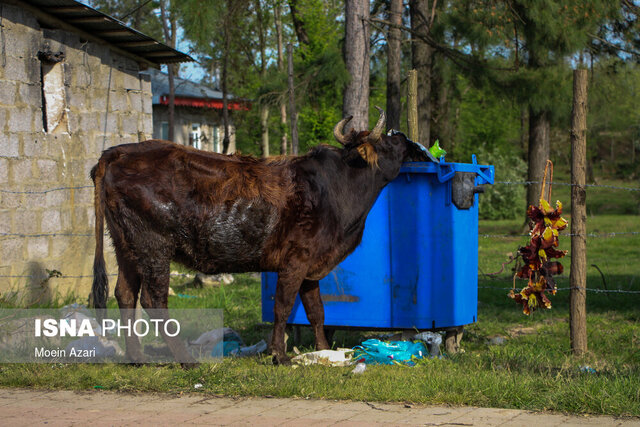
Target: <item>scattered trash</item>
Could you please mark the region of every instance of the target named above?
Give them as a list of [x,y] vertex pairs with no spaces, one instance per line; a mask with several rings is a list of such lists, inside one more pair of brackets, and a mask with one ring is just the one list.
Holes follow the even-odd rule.
[[414,335],[413,340],[418,340],[422,341],[426,344],[429,354],[431,358],[440,356],[440,346],[442,343],[442,337],[439,333],[427,331],[420,333]]
[[593,374],[597,374],[597,370],[587,365],[584,366],[582,366],[579,368],[581,372],[586,373]]
[[238,353],[237,351],[237,356],[242,357],[246,357],[255,355],[259,354],[263,352],[267,349],[267,345],[266,341],[262,340],[252,346],[243,347],[239,348]]
[[224,328],[220,328],[205,332],[198,337],[195,341],[189,342],[189,346],[193,353],[205,355],[206,353],[212,357],[223,357],[232,356],[243,357],[252,356],[264,352],[267,348],[267,344],[264,339],[251,346],[246,346],[238,333],[229,327]]
[[439,146],[439,140],[436,140],[433,145],[429,148],[429,152],[435,157],[438,159],[445,156],[447,152]]
[[198,296],[183,294],[179,293],[176,295],[180,298],[184,298],[189,299],[194,298],[198,298]]
[[375,339],[370,339],[365,341],[359,346],[354,347],[354,354],[353,358],[359,362],[362,361],[367,364],[403,364],[409,366],[415,365],[414,359],[420,359],[424,357],[428,354],[425,346],[422,342],[396,341],[385,342]]
[[82,359],[84,358],[92,360],[103,358],[106,358],[125,355],[123,351],[117,342],[109,340],[103,337],[95,336],[93,337],[86,337],[75,340],[69,343],[66,347],[65,352],[68,357],[72,357],[78,359]]
[[198,389],[203,387],[203,384],[199,383],[196,383],[194,386],[195,389]]
[[86,320],[90,322],[92,329],[96,335],[101,335],[101,328],[99,324],[96,319],[92,315],[88,308],[84,305],[75,303],[65,306],[60,309],[60,314],[62,318],[68,321],[75,320],[76,324],[80,324]]
[[363,373],[366,369],[366,364],[364,363],[357,363],[355,368],[350,372],[353,374],[359,374]]
[[337,350],[324,350],[306,353],[300,355],[293,358],[292,362],[306,366],[314,364],[320,364],[330,366],[348,366],[352,364],[352,355],[353,351],[350,349],[339,349]]
[[98,385],[92,387],[95,389],[102,389],[105,387]]

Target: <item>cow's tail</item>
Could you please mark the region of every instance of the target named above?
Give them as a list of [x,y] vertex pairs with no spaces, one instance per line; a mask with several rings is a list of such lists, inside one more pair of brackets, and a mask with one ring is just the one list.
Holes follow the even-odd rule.
[[103,157],[91,170],[91,177],[94,182],[94,197],[95,219],[95,238],[96,244],[93,268],[93,275],[92,294],[93,307],[97,309],[106,309],[108,293],[108,278],[106,272],[104,253],[104,221],[105,211],[103,187],[103,182],[106,166],[106,162]]

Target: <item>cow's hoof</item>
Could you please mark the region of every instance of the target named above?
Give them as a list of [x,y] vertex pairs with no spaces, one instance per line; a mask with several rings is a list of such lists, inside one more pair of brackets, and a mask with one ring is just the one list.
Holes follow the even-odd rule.
[[280,355],[274,354],[273,357],[273,365],[278,366],[278,365],[287,366],[291,365],[291,358],[285,355]]

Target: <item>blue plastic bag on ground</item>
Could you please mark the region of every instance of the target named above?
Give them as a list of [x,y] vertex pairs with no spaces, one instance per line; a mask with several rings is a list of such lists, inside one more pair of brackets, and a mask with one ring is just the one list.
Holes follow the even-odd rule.
[[421,342],[397,341],[384,342],[376,339],[370,339],[365,341],[359,346],[354,347],[354,353],[353,360],[358,362],[362,361],[366,364],[400,364],[410,366],[415,365],[414,359],[420,359],[428,355],[425,345]]

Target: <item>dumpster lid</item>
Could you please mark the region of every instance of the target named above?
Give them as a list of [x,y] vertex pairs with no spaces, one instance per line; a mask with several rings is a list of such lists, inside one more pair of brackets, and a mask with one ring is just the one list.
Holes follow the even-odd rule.
[[439,182],[443,183],[452,179],[456,172],[469,172],[477,174],[477,180],[476,184],[493,184],[495,177],[494,165],[478,165],[475,153],[472,157],[472,163],[458,163],[446,162],[442,157],[438,163],[428,162],[408,162],[403,164],[399,173],[433,173],[437,174]]

